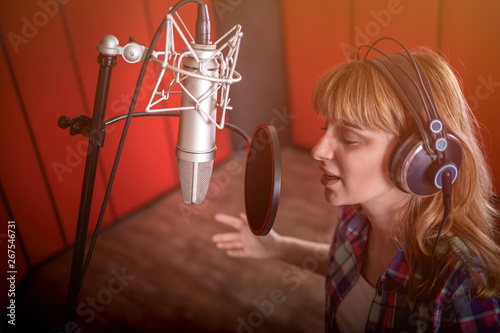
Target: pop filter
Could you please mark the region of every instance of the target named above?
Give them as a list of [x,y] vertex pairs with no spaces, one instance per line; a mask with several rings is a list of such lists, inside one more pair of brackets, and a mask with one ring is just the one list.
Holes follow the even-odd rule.
[[251,231],[256,235],[267,235],[272,228],[277,211],[279,202],[281,186],[281,162],[279,142],[277,132],[274,125],[262,123],[258,125],[253,134],[248,150],[245,175],[245,203],[246,213]]

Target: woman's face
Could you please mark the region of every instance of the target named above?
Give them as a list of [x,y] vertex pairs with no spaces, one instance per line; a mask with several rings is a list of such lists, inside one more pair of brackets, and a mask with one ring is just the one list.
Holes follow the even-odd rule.
[[356,125],[344,125],[329,119],[323,135],[312,150],[312,156],[320,162],[319,168],[324,172],[320,180],[325,189],[325,196],[327,201],[334,206],[358,204],[365,206],[372,204],[378,205],[382,204],[387,205],[396,200],[400,200],[404,194],[391,182],[389,174],[389,159],[391,152],[397,141],[397,137],[389,133],[369,130]]

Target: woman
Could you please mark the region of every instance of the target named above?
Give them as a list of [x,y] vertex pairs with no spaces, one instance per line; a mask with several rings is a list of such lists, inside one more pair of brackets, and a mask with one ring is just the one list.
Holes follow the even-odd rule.
[[[312,151],[312,156],[319,162],[326,201],[341,209],[333,242],[330,248],[330,260],[320,269],[326,276],[326,330],[332,332],[421,332],[430,331],[449,332],[500,332],[500,257],[500,250],[494,239],[497,214],[492,203],[494,195],[490,174],[480,147],[477,124],[465,101],[456,77],[444,60],[428,51],[412,53],[428,76],[436,104],[445,126],[461,143],[463,154],[460,170],[453,186],[451,212],[439,232],[444,213],[442,192],[424,197],[406,193],[393,183],[388,166],[392,151],[405,134],[415,126],[415,120],[394,90],[370,61],[351,61],[333,68],[320,79],[312,93],[315,112],[326,119],[324,134]],[[318,244],[288,237],[272,232],[266,237],[256,238],[247,230],[244,216],[234,217],[218,214],[216,220],[234,226],[239,232],[214,235],[213,240],[231,256],[280,259],[291,263],[299,263],[318,249]]]

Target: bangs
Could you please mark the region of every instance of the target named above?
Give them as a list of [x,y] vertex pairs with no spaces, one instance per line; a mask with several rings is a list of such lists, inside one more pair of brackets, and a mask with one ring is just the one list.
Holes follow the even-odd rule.
[[367,129],[392,133],[399,136],[401,132],[408,128],[407,119],[412,118],[406,116],[402,103],[388,83],[374,67],[365,62],[357,61],[349,61],[333,68],[320,78],[313,91],[312,98],[314,110],[321,117],[343,124],[356,124]]

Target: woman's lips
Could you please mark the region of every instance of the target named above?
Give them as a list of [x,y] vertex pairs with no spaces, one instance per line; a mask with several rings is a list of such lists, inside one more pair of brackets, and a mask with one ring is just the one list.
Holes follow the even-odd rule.
[[328,186],[332,185],[336,183],[340,180],[340,177],[337,176],[324,170],[321,170],[324,172],[321,178],[321,184],[324,186]]

